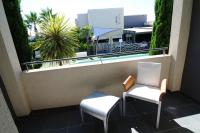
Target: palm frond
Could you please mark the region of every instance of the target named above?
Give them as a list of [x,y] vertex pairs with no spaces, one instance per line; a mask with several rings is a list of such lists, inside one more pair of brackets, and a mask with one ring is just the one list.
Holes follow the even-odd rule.
[[78,46],[78,40],[76,36],[71,29],[70,25],[68,20],[65,20],[64,16],[59,16],[53,17],[51,14],[48,21],[43,21],[40,25],[41,32],[42,42],[40,49],[42,57],[45,59],[57,59],[67,57],[73,57],[75,54],[75,48],[79,47]]

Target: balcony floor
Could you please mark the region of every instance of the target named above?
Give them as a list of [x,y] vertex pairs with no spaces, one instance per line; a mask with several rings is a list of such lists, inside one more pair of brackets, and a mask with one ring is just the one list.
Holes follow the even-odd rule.
[[[177,124],[174,119],[179,118],[188,118],[185,116],[191,116],[200,114],[200,104],[183,95],[180,93],[172,93],[168,92],[165,96],[163,100],[161,118],[160,123],[160,127],[157,131],[155,128],[157,106],[153,104],[137,100],[131,99],[127,99],[127,113],[125,119],[120,119],[119,113],[119,109],[120,108],[116,107],[111,114],[109,121],[109,133],[131,133],[131,129],[134,129],[140,133],[190,133],[194,132],[188,128],[184,128]],[[81,119],[79,111],[79,106],[73,106],[71,107],[67,107],[52,109],[42,110],[38,111],[34,111],[28,116],[19,118],[16,122],[20,133],[103,133],[103,125],[102,121],[88,115],[85,115],[86,120],[84,124],[81,123]],[[196,119],[188,119],[193,122],[185,120],[185,124],[190,126],[190,129],[194,129],[200,133],[200,119]]]

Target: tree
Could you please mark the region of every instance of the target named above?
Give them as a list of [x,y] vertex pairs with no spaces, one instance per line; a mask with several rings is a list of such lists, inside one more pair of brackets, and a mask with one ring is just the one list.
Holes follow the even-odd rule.
[[51,8],[45,8],[47,9],[42,9],[41,14],[40,12],[40,17],[41,21],[48,21],[50,18],[51,15],[54,19],[55,18],[57,14],[53,14],[53,12]]
[[38,16],[36,12],[30,12],[30,14],[27,14],[25,15],[26,19],[24,20],[26,24],[27,23],[29,25],[33,24],[35,33],[37,34],[38,32],[37,26],[40,22],[40,18]]
[[[67,57],[73,57],[75,54],[75,50],[78,45],[77,43],[78,41],[70,27],[68,21],[65,21],[64,16],[59,17],[61,16],[56,15],[56,17],[52,17],[51,15],[49,21],[44,21],[40,24],[41,32],[41,44],[40,49],[41,55],[43,59],[58,59]],[[59,62],[60,65],[62,65],[62,62]]]
[[[26,62],[31,61],[31,59],[32,55],[30,46],[28,44],[28,37],[26,28],[23,22],[22,15],[21,17],[20,11],[19,0],[3,0],[3,3],[9,26],[14,43],[18,57],[19,58],[20,64]],[[22,66],[21,65],[22,69],[26,69]]]
[[83,28],[79,29],[79,38],[81,42],[86,43],[88,44],[89,42],[89,38],[91,38],[93,36],[92,27],[88,25],[84,26]]
[[[171,28],[172,15],[173,5],[173,0],[155,0],[155,21],[153,26],[153,30],[151,40],[151,48],[155,48],[168,47],[169,45],[170,36]],[[151,52],[151,54],[155,54],[158,52]]]
[[87,25],[82,28],[77,27],[73,27],[73,29],[72,29],[74,32],[77,39],[79,43],[79,48],[77,49],[79,52],[88,51],[88,48],[91,46],[89,46],[91,43],[91,39],[93,35],[92,28],[91,26]]

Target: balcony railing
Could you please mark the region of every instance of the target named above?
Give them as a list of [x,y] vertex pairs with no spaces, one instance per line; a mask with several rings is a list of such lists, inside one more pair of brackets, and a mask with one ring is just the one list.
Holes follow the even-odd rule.
[[[36,61],[22,63],[23,66],[25,66],[27,71],[31,69],[36,69],[32,66],[35,65],[42,65],[46,63],[50,63],[51,64],[56,63],[60,65],[63,65],[67,63],[68,64],[70,64],[70,61],[75,61],[80,60],[89,59],[89,61],[87,61],[87,63],[96,61],[100,61],[101,64],[103,64],[103,59],[111,57],[116,57],[129,55],[146,54],[150,52],[151,51],[156,51],[161,54],[166,54],[166,52],[168,49],[168,47],[162,47],[164,48],[160,48],[148,49],[138,50],[122,52],[110,53],[104,54],[92,55],[84,57],[76,57],[68,58],[54,59],[50,60]],[[61,62],[60,64],[58,63]],[[72,63],[75,64],[77,63]]]

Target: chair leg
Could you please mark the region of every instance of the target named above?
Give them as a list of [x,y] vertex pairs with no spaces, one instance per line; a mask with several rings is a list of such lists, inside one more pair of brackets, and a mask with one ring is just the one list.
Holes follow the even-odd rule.
[[126,111],[126,95],[127,94],[123,93],[123,117],[125,117]]
[[80,108],[81,118],[82,122],[84,122],[84,113],[82,109],[83,108]]
[[157,130],[159,127],[160,118],[161,108],[161,100],[158,105],[157,117],[156,126]]
[[108,131],[108,118],[107,117],[103,120],[104,126],[104,133],[107,133]]

